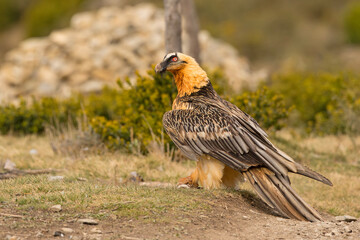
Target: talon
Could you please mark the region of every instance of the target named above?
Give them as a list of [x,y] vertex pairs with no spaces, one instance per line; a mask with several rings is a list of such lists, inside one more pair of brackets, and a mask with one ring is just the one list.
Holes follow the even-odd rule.
[[187,176],[189,177],[182,178],[179,180],[177,185],[179,188],[183,188],[184,186],[185,185],[192,188],[198,188],[198,184],[194,182],[193,181],[191,177],[192,176]]

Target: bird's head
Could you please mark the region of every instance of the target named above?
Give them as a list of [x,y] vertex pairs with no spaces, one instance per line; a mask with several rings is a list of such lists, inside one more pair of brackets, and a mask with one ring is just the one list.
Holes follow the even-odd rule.
[[158,73],[162,73],[168,71],[172,73],[174,77],[177,87],[179,96],[190,95],[191,93],[199,91],[200,88],[205,86],[210,83],[206,73],[199,65],[194,58],[179,52],[173,52],[175,53],[170,53],[165,56],[162,62],[156,65],[155,70]]
[[173,73],[178,71],[184,69],[187,65],[196,64],[198,65],[195,60],[191,57],[181,53],[175,52],[174,53],[170,53],[166,55],[161,63],[157,64],[155,68],[156,72],[161,73],[168,71]]

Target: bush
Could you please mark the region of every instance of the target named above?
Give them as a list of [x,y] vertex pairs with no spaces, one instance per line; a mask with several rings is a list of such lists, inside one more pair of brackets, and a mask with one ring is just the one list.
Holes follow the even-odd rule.
[[72,98],[63,102],[52,98],[43,98],[40,100],[33,100],[32,105],[28,104],[25,100],[21,100],[19,107],[12,104],[0,107],[0,131],[2,134],[6,134],[10,132],[17,134],[40,134],[44,132],[46,123],[47,124],[65,123],[70,119],[75,119],[80,109],[80,99],[76,98]]
[[[96,109],[105,109],[101,116],[108,116],[95,119],[91,124],[95,130],[107,143],[112,148],[125,147],[132,150],[137,149],[141,146],[141,150],[144,151],[151,141],[159,140],[160,136],[163,136],[162,117],[165,112],[170,110],[172,103],[176,96],[177,92],[175,85],[170,74],[168,74],[163,77],[154,73],[154,71],[148,71],[149,76],[142,76],[138,75],[136,83],[133,85],[129,83],[126,87],[119,80],[120,92],[115,94],[108,89],[101,95],[105,98],[90,101],[97,103],[90,108],[96,107]],[[262,87],[255,92],[245,92],[241,95],[230,98],[232,102],[251,115],[265,128],[271,128],[278,130],[284,127],[284,120],[287,119],[290,108],[286,108],[283,98],[280,94],[276,94],[265,87]],[[215,70],[209,74],[215,89],[219,94],[228,93],[232,91],[220,70]],[[173,145],[169,137],[165,134],[164,138],[162,139],[163,143]],[[100,113],[98,110],[93,109],[89,112],[96,115]],[[116,118],[118,125],[113,123]],[[108,106],[112,106],[110,110]]]
[[353,123],[355,116],[359,117],[360,86],[358,77],[344,74],[333,75],[327,74],[314,74],[294,73],[286,75],[277,75],[272,78],[271,85],[271,89],[283,95],[287,106],[294,106],[295,110],[296,116],[292,118],[292,126],[297,127],[306,126],[308,132],[315,132],[319,134],[334,134],[360,131],[360,129]]
[[[46,125],[57,127],[70,123],[76,127],[77,119],[86,117],[90,127],[90,131],[110,149],[124,149],[134,152],[144,152],[153,140],[174,146],[169,137],[163,132],[162,117],[165,112],[170,110],[177,93],[176,87],[169,73],[163,76],[156,74],[152,69],[146,77],[138,75],[135,84],[131,84],[127,78],[124,82],[118,81],[119,89],[105,87],[101,93],[88,96],[76,95],[69,99],[60,101],[53,98],[43,98],[39,100],[34,100],[32,104],[22,101],[19,106],[9,105],[0,107],[0,130],[2,134],[12,132],[16,134],[43,134]],[[283,128],[283,121],[287,118],[289,109],[285,105],[281,96],[265,88],[261,88],[255,92],[246,92],[241,95],[232,97],[229,99],[258,120],[263,127],[278,129]],[[220,94],[232,92],[226,80],[218,69],[209,75],[215,88]]]
[[351,4],[347,11],[345,15],[344,24],[345,22],[345,29],[347,36],[348,40],[352,43],[360,44],[360,3],[354,3],[352,4]]
[[0,3],[0,31],[5,29],[13,24],[20,19],[21,15],[21,5],[20,0],[1,0]]
[[234,97],[230,100],[242,110],[249,114],[255,119],[257,120],[262,127],[267,129],[271,128],[274,130],[279,130],[285,126],[285,121],[288,117],[289,114],[292,109],[292,106],[285,107],[284,97],[280,94],[276,94],[274,91],[270,90],[266,87],[260,87],[257,91],[253,92],[245,92],[242,94]]
[[79,10],[84,0],[73,0],[69,1],[57,0],[39,0],[33,2],[31,6],[26,10],[24,19],[26,35],[29,37],[44,36],[48,34],[53,30],[57,28],[64,27],[68,22],[71,16]]

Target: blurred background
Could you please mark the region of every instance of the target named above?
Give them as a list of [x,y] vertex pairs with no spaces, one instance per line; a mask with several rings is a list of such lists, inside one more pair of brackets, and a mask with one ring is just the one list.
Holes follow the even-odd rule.
[[[176,89],[162,86],[167,84],[152,72],[147,72],[165,55],[163,0],[75,0],[71,1],[55,0],[1,0],[0,5],[0,102],[15,104],[8,112],[13,117],[18,110],[18,118],[5,118],[2,124],[3,134],[18,128],[20,132],[40,133],[44,131],[44,124],[52,118],[68,119],[63,114],[68,113],[75,119],[79,116],[80,106],[90,106],[86,111],[88,117],[103,117],[105,122],[117,120],[123,128],[120,135],[112,130],[105,137],[112,135],[125,143],[130,141],[130,129],[134,128],[135,139],[152,138],[150,132],[144,134],[150,126],[157,135],[161,135],[161,117],[163,112],[170,108]],[[199,38],[202,64],[207,70],[215,86],[221,95],[234,102],[254,116],[266,128],[277,130],[287,127],[298,129],[304,133],[327,134],[348,134],[357,135],[360,131],[359,115],[360,111],[360,1],[310,0],[291,2],[283,0],[268,1],[262,0],[247,1],[243,0],[195,0],[200,28]],[[42,101],[36,110],[27,108],[32,98]],[[125,99],[130,90],[139,95],[136,103]],[[54,113],[53,102],[48,103],[48,97],[67,110]],[[183,47],[186,54],[189,43],[184,36]],[[30,116],[22,116],[22,107],[26,108]],[[161,105],[152,107],[155,98]],[[153,92],[138,93],[153,88]],[[103,124],[97,118],[93,124]],[[159,80],[148,83],[149,79]]]
[[[359,48],[360,37],[359,28],[359,1],[351,0],[338,1],[334,0],[324,0],[314,1],[308,0],[292,2],[281,0],[270,1],[261,0],[249,1],[241,0],[237,1],[231,0],[195,0],[200,20],[201,29],[209,30],[210,34],[229,43],[235,47],[242,56],[246,56],[250,61],[253,68],[266,68],[272,71],[279,71],[293,69],[299,70],[314,71],[324,70],[329,71],[360,71]],[[112,5],[123,6],[130,4],[134,5],[140,2],[151,2],[162,8],[163,0],[80,0],[66,1],[54,0],[50,1],[42,0],[1,0],[0,5],[0,59],[4,58],[4,53],[15,46],[24,38],[46,36],[53,30],[69,26],[71,16],[76,12],[96,9],[102,6]]]

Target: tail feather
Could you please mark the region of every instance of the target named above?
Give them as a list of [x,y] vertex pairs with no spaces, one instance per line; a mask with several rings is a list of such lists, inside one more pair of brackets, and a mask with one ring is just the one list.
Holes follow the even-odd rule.
[[296,162],[289,156],[284,152],[279,149],[276,148],[276,152],[272,152],[269,148],[268,153],[275,157],[280,162],[287,167],[287,169],[291,172],[299,174],[313,179],[321,182],[330,186],[333,186],[332,182],[328,179],[322,175],[312,170],[307,167],[300,164]]
[[245,177],[247,178],[254,188],[262,200],[267,203],[270,207],[274,208],[282,215],[289,218],[294,218],[299,220],[316,221],[323,221],[319,213],[305,202],[291,187],[289,183],[286,179],[281,176],[276,176],[273,172],[268,169],[264,168],[250,168],[248,171],[244,172]]
[[295,163],[297,168],[297,172],[295,173],[314,179],[330,186],[333,186],[332,182],[328,179],[322,175],[310,169],[309,168],[298,163]]

